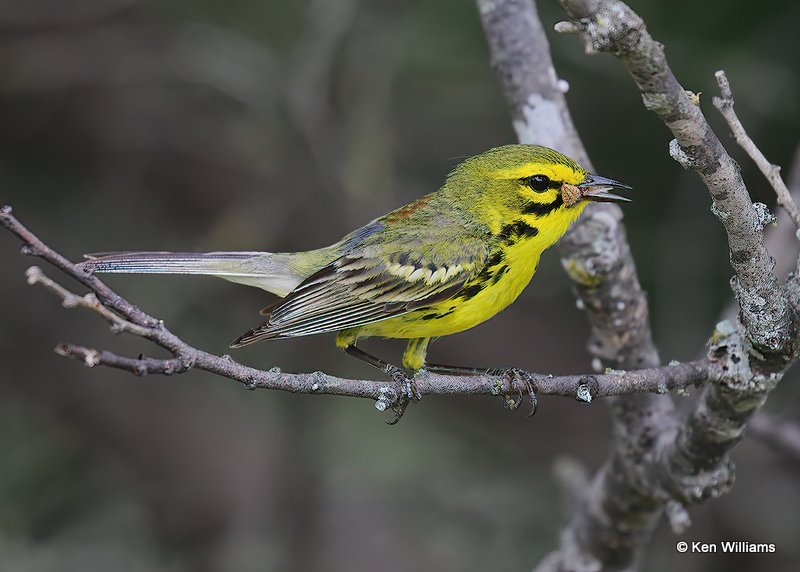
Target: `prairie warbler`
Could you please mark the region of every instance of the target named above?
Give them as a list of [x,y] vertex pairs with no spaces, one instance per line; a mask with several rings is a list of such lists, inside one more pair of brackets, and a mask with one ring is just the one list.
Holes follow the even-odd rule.
[[426,350],[431,339],[460,332],[487,320],[513,302],[535,274],[542,252],[559,240],[589,201],[626,201],[609,190],[630,186],[589,173],[573,160],[549,148],[532,145],[508,145],[492,149],[463,161],[451,171],[440,189],[368,223],[332,245],[312,251],[289,253],[249,252],[177,253],[159,252],[128,252],[88,255],[83,267],[94,272],[125,273],[166,273],[211,275],[267,290],[283,299],[261,312],[269,316],[263,324],[235,339],[232,348],[263,340],[336,332],[336,346],[399,379],[410,381],[404,371],[356,347],[358,339],[371,336],[409,339],[401,363],[410,370],[427,369],[449,373],[474,373],[477,369],[426,364]]

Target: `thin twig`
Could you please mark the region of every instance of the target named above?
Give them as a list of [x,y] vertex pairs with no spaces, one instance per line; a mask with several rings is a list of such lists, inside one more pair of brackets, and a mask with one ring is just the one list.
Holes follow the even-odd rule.
[[29,285],[40,284],[60,298],[65,309],[80,307],[89,309],[99,314],[110,323],[114,333],[127,332],[140,336],[145,337],[150,333],[149,329],[124,319],[101,304],[94,293],[88,293],[82,296],[73,293],[51,279],[37,266],[30,266],[25,274]]
[[11,214],[12,210],[11,206],[5,205],[0,208],[0,224],[17,236],[23,241],[22,254],[41,257],[68,274],[95,293],[102,304],[134,323],[145,326],[157,326],[159,321],[143,312],[138,308],[125,300],[97,278],[89,273],[78,268],[63,256],[49,247],[26,228]]
[[757,166],[773,188],[777,196],[777,202],[790,216],[796,227],[800,228],[800,211],[780,173],[780,166],[771,163],[748,135],[734,109],[734,99],[728,78],[723,69],[714,73],[720,89],[721,97],[713,97],[713,104],[723,116],[731,129],[736,141]]
[[[769,251],[775,260],[775,268],[778,276],[784,278],[797,268],[798,254],[800,247],[797,237],[797,229],[786,210],[778,209],[776,213],[777,224],[767,230],[765,243]],[[800,199],[800,143],[794,150],[793,157],[786,170],[789,174],[786,178],[788,189],[796,205]]]
[[86,367],[93,367],[103,365],[128,371],[138,376],[142,376],[155,373],[165,375],[170,375],[174,373],[181,373],[189,369],[183,361],[177,358],[165,359],[151,358],[143,356],[132,358],[121,356],[108,351],[101,351],[81,346],[66,343],[62,343],[53,348],[56,354],[83,362]]

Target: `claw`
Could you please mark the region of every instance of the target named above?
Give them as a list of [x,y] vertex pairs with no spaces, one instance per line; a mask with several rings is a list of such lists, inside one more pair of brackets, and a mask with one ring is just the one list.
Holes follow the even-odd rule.
[[535,414],[538,406],[538,402],[534,387],[534,377],[527,371],[516,368],[505,368],[507,369],[494,370],[492,374],[505,376],[513,390],[515,387],[517,391],[517,400],[510,395],[505,395],[507,407],[511,410],[516,410],[521,404],[524,398],[524,394],[522,390],[523,385],[529,397],[531,405],[531,409],[528,415],[530,417]]
[[404,414],[408,406],[411,401],[421,401],[421,396],[414,382],[413,378],[409,377],[406,371],[401,368],[389,365],[386,369],[386,373],[391,377],[392,381],[398,384],[401,389],[401,395],[392,405],[392,409],[395,415],[394,419],[385,421],[388,425],[393,425],[397,424]]

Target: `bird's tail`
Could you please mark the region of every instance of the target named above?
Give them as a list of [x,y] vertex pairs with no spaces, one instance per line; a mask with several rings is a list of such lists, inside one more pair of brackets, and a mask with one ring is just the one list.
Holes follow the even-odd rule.
[[303,264],[297,264],[299,257],[307,253],[227,252],[193,253],[151,252],[111,252],[85,255],[86,261],[79,265],[88,271],[100,273],[144,273],[167,274],[191,274],[215,276],[234,282],[261,288],[282,297],[292,290],[304,279],[307,272],[302,269]]

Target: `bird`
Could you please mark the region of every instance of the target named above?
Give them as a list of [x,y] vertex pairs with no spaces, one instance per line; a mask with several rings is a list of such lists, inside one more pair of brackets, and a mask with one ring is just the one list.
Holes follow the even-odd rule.
[[[290,253],[252,252],[116,252],[85,255],[84,270],[94,273],[205,274],[266,290],[281,298],[263,310],[267,320],[233,340],[231,347],[236,348],[260,341],[336,332],[336,345],[347,353],[375,367],[404,384],[410,397],[417,395],[410,372],[422,370],[451,374],[485,373],[490,369],[430,364],[427,360],[428,345],[433,339],[467,330],[485,321],[512,304],[535,275],[542,253],[557,242],[590,202],[622,202],[631,200],[609,191],[632,188],[626,184],[591,173],[561,152],[539,145],[513,144],[493,148],[464,160],[452,169],[439,189],[369,222],[331,245],[314,250]],[[357,343],[367,337],[407,339],[401,368],[363,350]]]

